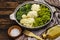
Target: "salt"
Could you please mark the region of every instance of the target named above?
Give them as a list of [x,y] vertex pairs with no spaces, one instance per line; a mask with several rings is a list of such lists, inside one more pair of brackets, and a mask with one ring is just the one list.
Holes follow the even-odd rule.
[[20,33],[21,32],[17,29],[15,28],[11,30],[10,35],[15,37],[19,35]]

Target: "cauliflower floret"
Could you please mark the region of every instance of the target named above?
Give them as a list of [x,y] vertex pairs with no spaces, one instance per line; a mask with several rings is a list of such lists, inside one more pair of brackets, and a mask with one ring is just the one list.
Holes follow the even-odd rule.
[[32,27],[35,20],[33,19],[35,18],[29,18],[25,19],[21,19],[20,23],[21,23],[26,26],[28,27]]
[[34,22],[34,18],[28,18],[27,21],[28,19],[28,23],[30,23],[30,24]]
[[37,12],[35,11],[31,11],[29,12],[28,12],[27,16],[33,18],[38,16]]
[[39,11],[40,9],[40,5],[37,4],[33,4],[31,8],[31,10],[35,11]]
[[34,18],[29,18],[25,19],[21,19],[20,22],[20,23],[25,24],[23,23],[27,24],[30,24],[34,22]]
[[34,25],[30,24],[23,24],[27,27],[31,27],[30,28]]
[[25,18],[28,17],[24,14],[23,13],[22,18]]
[[26,20],[28,19],[21,19],[20,22],[22,24],[26,23]]

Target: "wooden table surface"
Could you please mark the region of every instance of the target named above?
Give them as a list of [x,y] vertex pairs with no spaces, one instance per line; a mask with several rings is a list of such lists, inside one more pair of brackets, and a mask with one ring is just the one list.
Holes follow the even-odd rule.
[[0,0],[0,40],[13,40],[13,39],[8,37],[7,31],[10,26],[18,24],[14,21],[10,20],[9,15],[13,13],[14,9],[20,4],[26,1],[32,1],[30,0]]
[[[14,39],[8,36],[7,31],[10,26],[15,25],[19,25],[14,21],[10,20],[9,15],[13,13],[14,9],[20,4],[26,1],[33,1],[31,0],[0,0],[0,40],[14,40]],[[24,38],[23,34],[22,37]],[[28,38],[26,38],[24,39],[25,40]],[[20,39],[20,40],[24,40],[23,39]],[[16,40],[17,40],[17,39],[16,38]]]

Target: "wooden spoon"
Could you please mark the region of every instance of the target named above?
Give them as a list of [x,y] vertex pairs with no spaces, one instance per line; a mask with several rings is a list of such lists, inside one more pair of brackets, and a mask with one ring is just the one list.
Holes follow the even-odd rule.
[[43,39],[31,32],[27,30],[26,29],[23,33],[28,36],[33,37],[39,40],[43,40]]

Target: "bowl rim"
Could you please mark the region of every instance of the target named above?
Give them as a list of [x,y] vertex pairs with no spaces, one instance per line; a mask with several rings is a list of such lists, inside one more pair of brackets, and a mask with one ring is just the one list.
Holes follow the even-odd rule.
[[[31,1],[26,1],[28,2],[24,2],[24,3],[17,6],[14,12],[15,21],[21,26],[25,28],[31,29],[40,28],[44,27],[45,26],[50,23],[53,17],[53,11],[48,4],[43,3],[43,2]],[[16,18],[16,13],[19,9],[20,7],[26,4],[29,4],[27,3],[31,3],[34,4],[32,3],[37,4],[35,3],[40,4],[42,4],[49,8],[49,9],[51,12],[51,16],[50,20],[46,23],[44,25],[32,28],[24,26],[25,25],[20,24]]]

